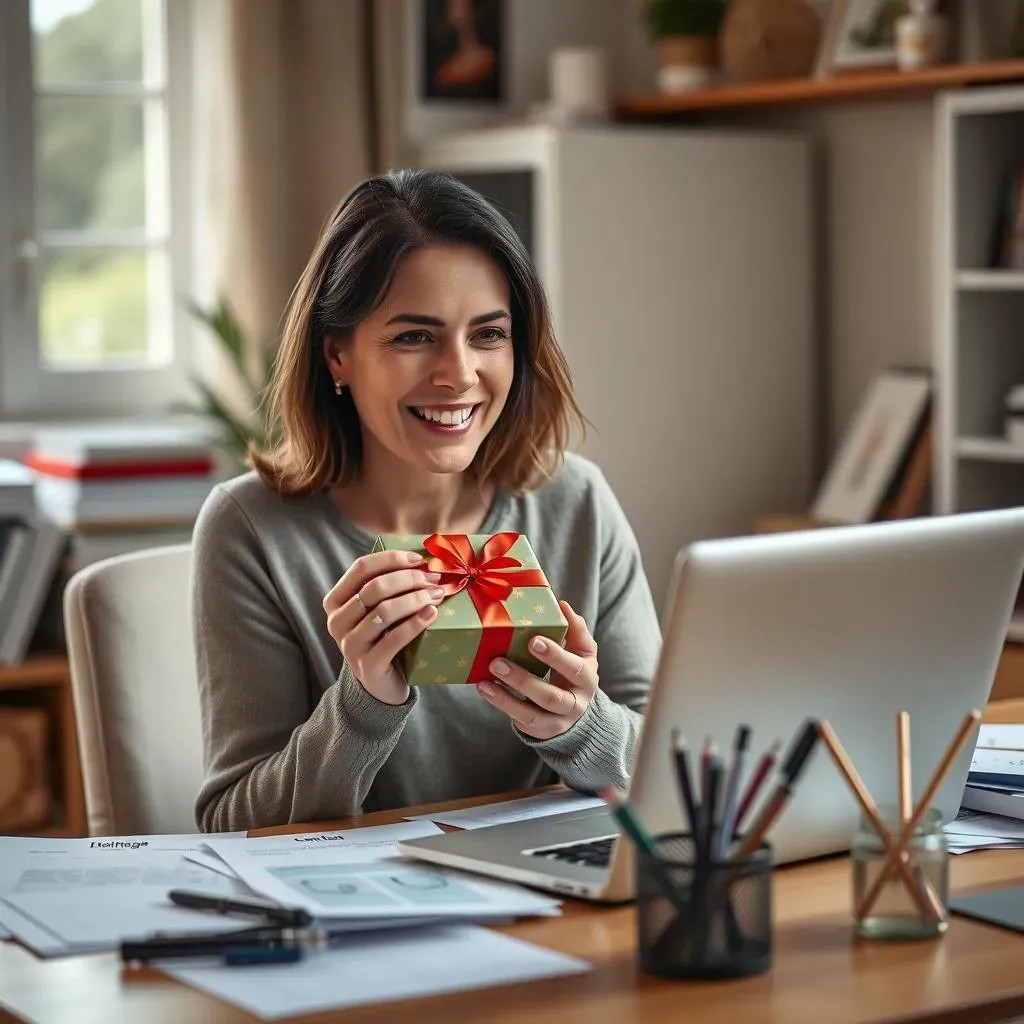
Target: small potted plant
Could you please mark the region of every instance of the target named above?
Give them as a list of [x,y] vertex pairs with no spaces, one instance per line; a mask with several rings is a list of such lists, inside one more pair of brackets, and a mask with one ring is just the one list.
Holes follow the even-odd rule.
[[720,29],[729,0],[646,0],[645,12],[648,31],[657,44],[659,56],[658,84],[663,92],[681,92],[707,85],[714,77],[719,65],[718,40]]

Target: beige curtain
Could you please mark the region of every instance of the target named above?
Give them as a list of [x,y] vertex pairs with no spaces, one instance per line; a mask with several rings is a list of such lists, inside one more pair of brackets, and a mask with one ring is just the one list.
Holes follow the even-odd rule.
[[198,102],[207,137],[202,141],[207,213],[200,231],[206,251],[198,255],[210,278],[204,291],[227,296],[252,339],[274,339],[288,297],[328,212],[349,189],[369,174],[397,165],[400,159],[401,109],[406,61],[403,0],[211,0],[199,31],[207,34],[203,60],[207,63],[207,86]]

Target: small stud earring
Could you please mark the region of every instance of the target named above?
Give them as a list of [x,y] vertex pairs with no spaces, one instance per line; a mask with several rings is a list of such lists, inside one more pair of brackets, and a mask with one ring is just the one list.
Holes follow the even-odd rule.
[[340,396],[342,392],[344,386],[341,380],[336,379],[334,382],[334,390],[336,395]]

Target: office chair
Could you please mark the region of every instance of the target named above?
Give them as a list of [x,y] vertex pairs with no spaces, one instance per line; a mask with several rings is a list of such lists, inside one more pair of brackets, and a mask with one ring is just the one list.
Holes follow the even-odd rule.
[[64,618],[90,835],[173,834],[196,832],[193,807],[203,772],[200,714],[189,609],[190,545],[176,544],[109,558],[83,568],[72,576],[64,592]]

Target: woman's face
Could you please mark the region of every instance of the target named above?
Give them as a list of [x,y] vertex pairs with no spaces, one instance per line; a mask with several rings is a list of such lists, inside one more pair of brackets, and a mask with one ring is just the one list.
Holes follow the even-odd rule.
[[334,379],[348,386],[362,425],[365,456],[371,461],[386,453],[418,468],[434,473],[458,473],[467,469],[502,411],[512,383],[514,366],[509,283],[498,266],[481,249],[460,245],[434,245],[413,252],[402,261],[382,305],[357,326],[349,342],[327,341],[324,352]]

